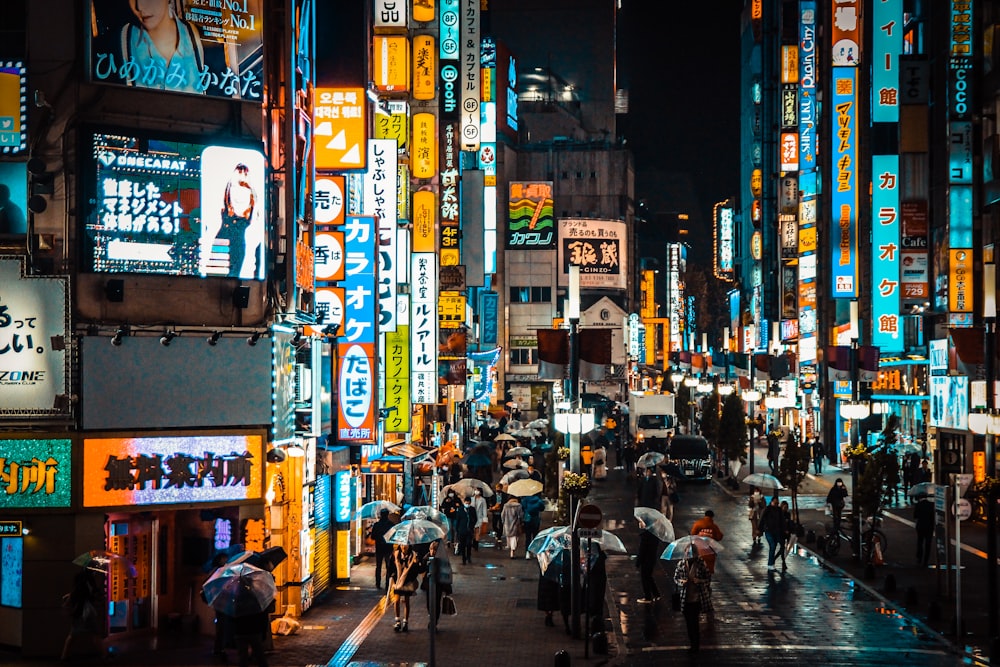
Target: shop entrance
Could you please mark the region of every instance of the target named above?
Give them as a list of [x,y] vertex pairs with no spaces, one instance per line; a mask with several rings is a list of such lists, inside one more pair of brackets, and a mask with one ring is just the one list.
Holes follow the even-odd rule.
[[154,573],[153,569],[154,537],[158,522],[147,515],[110,515],[106,526],[108,550],[122,556],[127,561],[135,565],[134,577],[125,564],[118,563],[109,570],[107,584],[108,596],[109,634],[120,636],[124,634],[150,629],[153,616],[153,589]]

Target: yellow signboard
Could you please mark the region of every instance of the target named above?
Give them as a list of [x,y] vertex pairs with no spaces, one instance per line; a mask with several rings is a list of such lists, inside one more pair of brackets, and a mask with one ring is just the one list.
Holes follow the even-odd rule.
[[411,169],[413,177],[421,179],[433,178],[437,171],[437,152],[436,119],[433,113],[417,113],[412,116],[413,130],[411,145]]
[[973,308],[973,253],[971,249],[950,249],[949,254],[949,312],[972,312]]
[[396,140],[398,149],[405,149],[408,135],[408,126],[409,108],[407,102],[399,100],[391,100],[386,102],[384,110],[381,104],[375,108],[374,129],[374,138]]
[[440,292],[438,302],[438,310],[439,320],[442,326],[452,323],[461,322],[465,321],[466,298],[463,294],[455,292]]
[[435,96],[435,84],[437,75],[436,48],[435,38],[428,35],[415,35],[413,39],[413,98],[417,100],[433,100]]
[[799,70],[798,47],[795,45],[782,45],[781,59],[782,69],[781,68],[782,83],[798,83],[799,79]]
[[436,251],[435,229],[437,205],[437,196],[430,190],[421,190],[413,193],[412,240],[412,252],[424,253],[428,252],[432,253]]
[[387,92],[408,92],[409,60],[409,45],[408,40],[405,36],[389,35],[376,35],[373,39],[373,50],[372,67],[375,86],[377,90]]
[[814,225],[810,227],[800,227],[798,231],[798,252],[800,255],[806,253],[815,252],[817,248],[817,229]]
[[413,0],[412,17],[414,21],[424,23],[433,21],[435,18],[435,0]]
[[351,170],[364,168],[367,152],[361,148],[367,145],[367,126],[365,110],[365,92],[363,88],[317,88],[314,93],[315,151],[315,165],[317,170]]

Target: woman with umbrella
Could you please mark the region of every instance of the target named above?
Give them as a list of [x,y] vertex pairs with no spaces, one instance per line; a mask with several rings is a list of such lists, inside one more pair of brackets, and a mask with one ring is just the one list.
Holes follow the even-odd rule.
[[398,575],[394,590],[396,596],[394,608],[395,615],[394,632],[407,632],[410,612],[410,597],[418,590],[421,567],[421,560],[409,544],[396,545],[394,557],[395,561],[395,568]]
[[700,634],[699,619],[702,609],[709,609],[711,604],[710,591],[710,574],[707,567],[696,546],[692,544],[687,559],[678,563],[675,568],[673,580],[680,595],[681,610],[684,616],[692,651],[698,651],[700,647]]

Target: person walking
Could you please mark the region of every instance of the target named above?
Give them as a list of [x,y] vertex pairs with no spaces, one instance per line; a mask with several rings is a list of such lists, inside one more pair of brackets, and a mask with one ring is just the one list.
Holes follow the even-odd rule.
[[525,559],[529,559],[531,556],[527,551],[527,547],[539,532],[541,520],[541,514],[545,508],[545,501],[537,494],[532,496],[528,496],[520,499],[523,515],[523,521],[524,541],[526,548],[525,555]]
[[934,532],[935,518],[934,503],[926,496],[919,499],[914,509],[915,528],[917,533],[917,563],[923,567],[928,565],[931,552]]
[[761,519],[761,528],[769,547],[767,567],[768,571],[774,571],[778,549],[782,547],[784,535],[784,518],[776,494],[764,510]]
[[662,484],[660,512],[669,520],[673,521],[673,508],[675,503],[679,498],[677,483],[671,474],[661,473]]
[[524,517],[523,509],[517,497],[511,497],[503,506],[501,513],[501,517],[504,534],[507,540],[507,545],[509,550],[510,558],[514,560],[519,538],[523,530],[522,526]]
[[589,629],[585,628],[585,632],[593,634],[604,630],[604,607],[607,585],[607,574],[606,567],[607,555],[597,542],[593,542],[587,550],[583,551],[585,564],[582,580],[585,586],[585,594],[583,611],[590,617],[591,625]]
[[559,565],[550,564],[544,573],[539,565],[539,577],[536,601],[538,610],[545,613],[544,625],[548,627],[554,627],[554,612],[561,609],[560,602]]
[[813,461],[814,475],[822,475],[823,469],[823,464],[825,456],[825,450],[818,436],[812,439],[811,448],[811,453]]
[[394,632],[407,632],[410,612],[410,598],[417,590],[419,586],[419,576],[421,572],[421,560],[413,549],[407,544],[397,546],[394,555],[397,581],[393,589],[396,595],[394,607],[395,617]]
[[780,555],[781,553],[782,567],[783,570],[787,569],[786,558],[790,548],[794,546],[797,536],[795,532],[795,525],[790,510],[789,505],[787,501],[781,501],[779,507],[781,511],[782,519],[782,541]]
[[[101,591],[90,570],[84,569],[75,574],[72,590],[63,597],[63,607],[69,611],[71,619],[71,629],[64,642],[60,659],[64,661],[75,655],[80,656],[104,655],[102,639],[102,627],[101,610],[103,606]],[[73,647],[81,637],[83,642],[88,645],[85,649]]]
[[462,506],[457,514],[458,520],[458,524],[456,528],[458,543],[458,553],[462,559],[462,564],[466,564],[471,563],[472,553],[473,537],[477,519],[477,514],[473,504],[472,496],[464,498]]
[[826,503],[830,508],[833,521],[833,534],[839,533],[843,511],[846,505],[846,500],[848,493],[845,484],[841,478],[837,478],[833,486],[828,493]]
[[[435,586],[434,615],[435,630],[439,627],[442,606],[441,602],[444,595],[450,595],[453,591],[453,571],[446,549],[440,549],[440,539],[431,543],[428,551],[427,558],[424,562],[422,568],[425,572],[420,588],[425,591],[426,603],[429,616],[432,612],[430,593],[430,586],[432,575]],[[433,576],[429,565],[432,557],[435,565]]]
[[[714,510],[706,510],[703,517],[695,522],[692,526],[690,534],[710,537],[716,541],[720,541],[724,538],[724,534],[720,527],[714,521]],[[714,574],[715,570],[715,553],[704,554],[703,559],[710,575]]]
[[384,562],[386,588],[388,588],[390,580],[395,572],[393,562],[392,546],[385,541],[385,535],[394,524],[390,519],[388,509],[381,509],[379,519],[371,526],[370,535],[375,545],[375,581],[377,589],[381,589],[382,569]]
[[261,611],[256,613],[237,616],[231,619],[238,655],[239,667],[249,667],[249,657],[252,652],[258,667],[269,667],[264,646],[264,639],[270,634],[269,617],[268,611]]
[[458,520],[458,513],[462,506],[462,501],[458,498],[456,493],[453,489],[449,489],[447,495],[440,505],[440,511],[445,514],[449,524],[447,539],[449,546],[455,546],[457,556],[457,538],[455,532],[455,527]]
[[472,504],[476,513],[476,522],[473,534],[473,549],[478,551],[479,545],[479,540],[488,533],[489,519],[488,505],[483,495],[482,489],[476,487],[472,500]]
[[779,464],[780,450],[780,439],[781,431],[773,421],[767,433],[767,442],[768,446],[767,455],[768,464],[771,470],[772,474],[777,474]]
[[660,477],[656,473],[653,467],[645,467],[639,482],[638,495],[638,506],[643,507],[647,507],[659,511],[661,508],[663,483]]
[[691,650],[696,653],[700,648],[700,631],[699,622],[702,611],[711,609],[710,573],[707,564],[693,546],[690,555],[686,560],[679,562],[675,568],[673,580],[680,596],[681,610],[685,619]]
[[640,572],[640,578],[644,596],[636,601],[643,604],[650,604],[660,599],[660,593],[655,581],[654,574],[655,566],[660,557],[658,553],[660,542],[650,531],[646,530],[645,524],[640,521],[639,545],[636,561],[636,565]]
[[759,545],[762,534],[760,523],[761,517],[767,505],[765,498],[759,489],[751,486],[751,492],[748,501],[748,518],[751,524],[752,529],[753,545]]

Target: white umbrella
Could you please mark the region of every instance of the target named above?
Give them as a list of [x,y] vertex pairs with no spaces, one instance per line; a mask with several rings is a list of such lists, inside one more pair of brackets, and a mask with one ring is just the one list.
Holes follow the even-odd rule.
[[489,497],[494,495],[493,489],[486,483],[476,478],[464,478],[452,485],[457,489],[459,489],[467,487],[473,490],[480,489],[485,497]]
[[663,461],[665,457],[662,453],[653,451],[642,454],[636,462],[636,467],[649,468],[654,467]]
[[503,485],[508,485],[517,480],[529,478],[529,474],[526,469],[517,468],[519,469],[512,470],[504,474],[501,478],[499,483]]
[[506,454],[505,457],[522,456],[527,456],[531,455],[531,450],[525,447],[519,446],[511,448]]
[[385,536],[385,541],[391,544],[410,545],[428,543],[444,538],[446,534],[436,523],[423,519],[412,519],[404,521],[390,529]]
[[399,512],[401,508],[396,504],[386,500],[377,500],[363,504],[358,510],[356,514],[356,518],[361,519],[378,519],[382,509],[387,509],[390,513]]
[[542,491],[543,487],[542,483],[536,480],[530,479],[520,479],[511,483],[507,489],[506,493],[510,495],[519,497],[532,496]]
[[525,469],[529,466],[524,461],[516,458],[510,459],[503,462],[502,467],[508,470]]
[[936,494],[936,485],[929,482],[921,482],[912,486],[907,493],[908,496],[912,498],[923,497],[934,497]]
[[493,442],[508,441],[515,441],[516,439],[515,437],[506,433],[502,433],[495,438]]
[[542,429],[548,427],[549,423],[549,420],[544,418],[540,418],[530,421],[527,425],[528,428],[537,429]]
[[698,553],[703,556],[720,552],[725,549],[719,542],[708,536],[694,535],[687,535],[673,541],[668,545],[661,555],[661,559],[668,560],[682,560],[688,558],[693,550],[697,550]]
[[667,519],[665,515],[654,509],[645,507],[636,507],[634,510],[634,517],[641,522],[641,528],[648,531],[660,540],[664,542],[672,542],[675,538],[675,532],[671,522]]
[[751,486],[768,490],[777,490],[785,488],[779,479],[772,475],[764,473],[753,473],[744,478],[743,482]]

